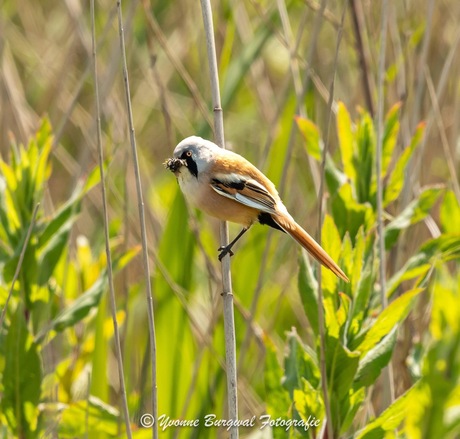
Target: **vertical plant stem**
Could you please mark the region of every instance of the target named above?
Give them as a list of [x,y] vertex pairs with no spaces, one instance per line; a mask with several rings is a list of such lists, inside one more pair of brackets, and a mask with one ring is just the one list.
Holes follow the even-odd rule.
[[141,235],[142,251],[142,256],[146,288],[147,310],[148,311],[151,361],[151,378],[152,382],[151,397],[153,422],[152,425],[152,438],[158,439],[158,406],[157,387],[156,342],[153,303],[148,254],[148,248],[145,218],[145,213],[140,174],[132,111],[126,55],[122,14],[121,0],[117,0],[118,20],[121,52],[122,56],[123,73],[130,137],[130,141],[133,158],[133,163],[136,182],[136,187]]
[[[85,439],[89,439],[89,418],[90,406],[91,386],[91,373],[89,369],[87,372],[87,387],[86,404],[87,402],[85,413]],[[93,1],[95,0],[91,0],[91,3],[95,2]]]
[[[301,93],[297,97],[298,106],[300,115],[305,114],[303,108],[303,104],[305,96],[308,90],[311,74],[311,65],[322,25],[324,12],[326,8],[328,0],[322,0],[321,3],[318,14],[316,16],[311,34],[311,37],[307,51],[306,59],[307,69],[303,80]],[[308,155],[308,158],[313,182],[315,187],[315,191],[319,194],[319,177],[317,168],[314,159]],[[289,137],[289,143],[286,152],[286,158],[291,158],[294,142],[294,136],[298,129],[295,120],[293,120]],[[279,185],[279,191],[282,195],[287,179],[287,172],[288,160],[286,159],[283,167],[282,174]],[[300,29],[299,32],[299,36],[296,46],[300,41]],[[300,108],[302,102],[302,111]]]
[[[378,247],[380,266],[380,274],[381,298],[382,308],[386,308],[388,304],[386,293],[386,282],[385,278],[386,274],[385,245],[384,239],[383,216],[383,183],[381,174],[382,172],[382,153],[384,113],[384,89],[385,67],[385,57],[388,22],[388,0],[383,0],[382,5],[380,39],[380,53],[378,71],[378,85],[377,120],[377,140],[376,163],[377,187],[377,218],[378,240]],[[394,399],[394,390],[392,366],[390,361],[388,365],[383,371],[382,377],[383,381],[383,407],[389,406]]]
[[459,179],[456,171],[454,158],[450,150],[445,128],[442,118],[441,111],[432,80],[428,69],[425,65],[425,75],[428,89],[432,105],[433,116],[436,122],[441,140],[441,142],[446,160],[448,170],[449,170],[451,180],[451,184],[458,203],[460,204],[460,190]]
[[350,0],[351,8],[351,13],[353,21],[353,28],[356,40],[356,49],[358,53],[362,78],[362,84],[367,107],[373,117],[375,113],[371,87],[368,56],[368,51],[364,45],[363,37],[363,33],[365,29],[364,19],[362,9],[361,0]]
[[[446,57],[436,88],[436,92],[435,94],[438,107],[442,107],[442,102],[449,79],[449,74],[454,63],[455,58],[458,53],[458,49],[460,45],[460,29],[457,30],[454,40]],[[425,132],[420,149],[423,151],[426,147],[432,127],[436,120],[436,113],[435,108],[432,107],[426,120],[426,125]],[[424,72],[428,69],[427,65],[424,66]]]
[[[414,130],[420,120],[420,116],[423,103],[423,99],[425,88],[424,72],[428,57],[432,31],[433,14],[436,0],[429,0],[427,7],[425,30],[418,63],[417,64],[417,74],[415,80],[414,100],[411,124],[411,129]],[[406,180],[401,198],[402,200],[402,206],[406,206],[410,201],[414,188],[418,185],[420,181],[423,157],[426,143],[423,141],[420,147],[411,160],[405,172]],[[427,138],[428,131],[427,129],[424,139]]]
[[436,1],[434,0],[429,0],[428,4],[425,29],[420,57],[418,64],[416,83],[415,96],[412,119],[412,129],[418,124],[420,117],[425,80],[424,79],[425,66],[426,66],[431,38],[432,25],[434,9]]
[[[332,116],[332,106],[334,99],[335,80],[337,67],[340,44],[342,39],[344,21],[348,4],[346,0],[343,11],[340,26],[338,30],[335,56],[333,67],[333,74],[329,96],[327,114],[325,143],[322,154],[319,193],[318,197],[319,201],[318,224],[318,243],[321,244],[322,234],[322,227],[324,215],[324,202],[325,166],[329,147],[330,127]],[[322,279],[322,270],[321,265],[318,261],[318,322],[320,337],[320,367],[322,391],[325,408],[327,424],[326,423],[327,438],[331,439],[334,438],[334,432],[330,402],[328,388],[328,383],[326,361],[326,345],[325,322],[323,304]]]
[[124,376],[124,372],[121,348],[119,328],[117,318],[117,312],[113,279],[112,261],[110,248],[107,201],[104,170],[101,129],[100,107],[98,83],[97,60],[97,54],[95,32],[95,19],[94,0],[90,0],[91,16],[92,53],[93,61],[93,75],[95,95],[96,119],[97,144],[100,174],[101,178],[101,192],[103,211],[104,232],[107,263],[107,271],[108,275],[111,310],[114,332],[115,347],[118,369],[118,375],[120,388],[122,408],[126,430],[126,436],[130,439],[132,437]]
[[[230,264],[230,255],[227,254],[222,260],[222,289],[224,320],[226,355],[227,389],[228,419],[236,421],[238,417],[237,380],[236,351],[234,315],[234,311]],[[215,46],[211,4],[209,0],[201,0],[201,5],[207,44],[207,48],[214,115],[214,132],[216,143],[221,147],[225,149],[223,116],[220,97],[217,61]],[[222,247],[228,245],[228,227],[226,222],[222,222],[220,229],[220,239]],[[238,427],[235,424],[230,431],[230,438],[235,439],[239,437]]]
[[31,220],[26,235],[21,251],[16,269],[13,277],[11,286],[3,309],[0,316],[0,333],[3,326],[4,317],[5,317],[9,302],[11,297],[14,290],[14,287],[20,272],[25,254],[30,237],[35,223],[36,217],[40,203],[37,203],[34,209]]
[[[122,252],[124,253],[128,251],[129,234],[130,230],[129,221],[129,202],[127,172],[129,162],[128,157],[129,156],[128,151],[124,151],[123,180],[123,222],[123,237]],[[122,274],[121,285],[122,294],[124,301],[124,309],[125,316],[122,334],[121,337],[121,344],[122,352],[125,352],[125,343],[128,330],[130,313],[129,315],[129,286],[127,270],[123,269]]]

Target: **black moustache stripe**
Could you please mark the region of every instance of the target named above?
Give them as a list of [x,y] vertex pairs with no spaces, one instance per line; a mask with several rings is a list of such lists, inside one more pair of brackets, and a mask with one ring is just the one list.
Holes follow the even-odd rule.
[[197,178],[198,178],[198,170],[196,162],[190,157],[188,157],[184,160],[186,160],[187,167],[192,175]]

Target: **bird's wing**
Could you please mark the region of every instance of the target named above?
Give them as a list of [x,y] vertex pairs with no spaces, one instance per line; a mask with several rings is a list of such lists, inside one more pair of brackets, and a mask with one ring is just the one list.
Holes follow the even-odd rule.
[[214,175],[211,181],[211,186],[217,193],[247,206],[263,211],[263,212],[274,213],[275,209],[276,200],[262,184],[251,178],[232,173],[233,174],[218,174]]

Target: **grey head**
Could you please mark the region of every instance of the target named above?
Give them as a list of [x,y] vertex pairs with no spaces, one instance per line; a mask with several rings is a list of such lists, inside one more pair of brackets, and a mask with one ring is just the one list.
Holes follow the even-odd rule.
[[193,176],[198,177],[199,174],[207,169],[212,164],[214,156],[219,153],[220,148],[212,142],[197,136],[190,136],[180,142],[176,147],[173,154],[175,159],[178,159],[182,161]]

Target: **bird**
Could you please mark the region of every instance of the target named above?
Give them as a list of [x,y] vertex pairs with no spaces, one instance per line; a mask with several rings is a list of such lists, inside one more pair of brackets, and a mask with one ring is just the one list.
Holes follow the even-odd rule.
[[348,277],[327,253],[292,217],[283,203],[273,183],[262,172],[246,159],[237,153],[222,148],[210,141],[197,136],[190,136],[179,142],[173,151],[173,157],[166,160],[164,164],[166,168],[175,174],[181,190],[189,204],[222,221],[228,221],[242,225],[242,230],[228,245],[219,248],[219,261],[228,254],[233,255],[232,249],[235,244],[249,229],[255,223],[266,225],[286,233],[323,265],[344,281],[349,282]]

